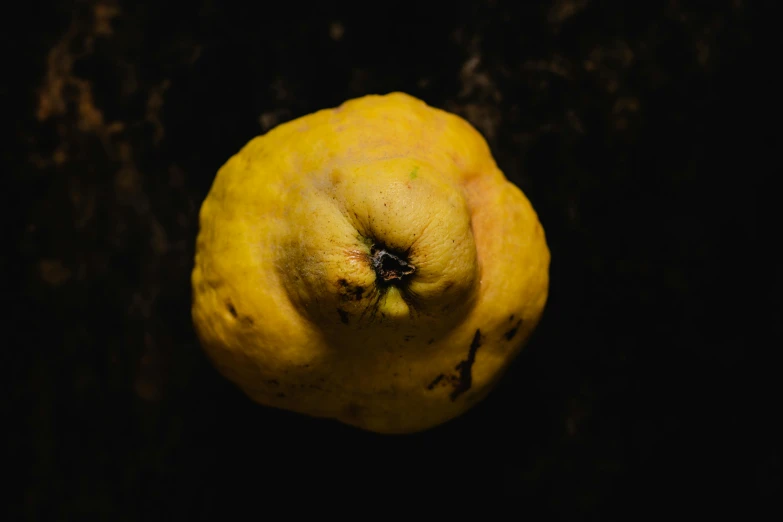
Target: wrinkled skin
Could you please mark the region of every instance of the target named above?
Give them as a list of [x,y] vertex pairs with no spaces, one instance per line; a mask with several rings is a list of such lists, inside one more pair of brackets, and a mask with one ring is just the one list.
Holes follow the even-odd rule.
[[461,414],[486,396],[536,327],[547,301],[550,256],[541,224],[527,197],[498,170],[484,139],[466,121],[399,92],[383,96],[365,96],[284,124],[251,141],[221,168],[201,209],[193,283],[193,320],[204,349],[219,370],[260,404],[333,419],[364,429],[382,433],[409,433],[431,428]]

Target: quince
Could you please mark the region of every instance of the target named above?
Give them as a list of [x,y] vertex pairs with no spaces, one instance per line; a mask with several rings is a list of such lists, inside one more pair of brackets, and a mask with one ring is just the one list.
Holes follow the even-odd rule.
[[218,371],[258,403],[315,417],[330,418],[362,429],[382,433],[409,433],[432,428],[464,413],[489,393],[537,326],[547,301],[550,254],[539,218],[525,195],[500,172],[483,137],[465,120],[403,93],[366,96],[287,122],[250,141],[221,167],[201,208],[193,278],[192,317],[201,345]]

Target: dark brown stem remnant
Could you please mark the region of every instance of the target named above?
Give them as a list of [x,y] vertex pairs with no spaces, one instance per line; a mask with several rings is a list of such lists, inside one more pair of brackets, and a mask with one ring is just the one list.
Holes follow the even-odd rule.
[[414,273],[416,268],[400,256],[392,253],[384,248],[373,248],[371,252],[371,258],[373,267],[379,280],[384,283],[389,284],[396,282],[401,282],[408,276]]

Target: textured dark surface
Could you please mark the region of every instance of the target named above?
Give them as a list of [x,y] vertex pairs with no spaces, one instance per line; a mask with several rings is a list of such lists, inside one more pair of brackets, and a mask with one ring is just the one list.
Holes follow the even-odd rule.
[[[759,2],[639,2],[565,0],[541,3],[461,2],[446,11],[395,4],[362,12],[330,4],[317,11],[286,1],[287,17],[220,2],[24,2],[19,14],[4,19],[4,78],[0,84],[6,127],[13,129],[2,148],[6,192],[3,207],[4,365],[9,401],[5,449],[13,470],[5,520],[221,520],[223,515],[263,518],[286,491],[302,505],[325,493],[332,513],[351,512],[369,498],[379,511],[415,499],[450,509],[471,503],[513,503],[514,515],[577,519],[620,514],[630,521],[650,512],[709,513],[739,508],[747,515],[781,497],[779,431],[774,431],[777,367],[766,359],[781,339],[763,336],[774,320],[776,262],[764,226],[773,216],[775,195],[764,189],[779,132],[773,111],[778,94],[769,81],[780,60],[767,56],[778,31]],[[553,254],[551,295],[544,322],[494,394],[467,415],[437,429],[410,437],[383,437],[254,405],[210,367],[197,345],[189,317],[190,278],[198,209],[219,166],[247,140],[278,123],[361,95],[401,90],[468,117],[486,136],[503,171],[526,192],[541,216]]]

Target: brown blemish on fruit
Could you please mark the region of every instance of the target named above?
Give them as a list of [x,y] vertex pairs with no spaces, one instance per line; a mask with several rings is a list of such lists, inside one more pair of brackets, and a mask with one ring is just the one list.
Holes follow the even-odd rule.
[[338,308],[337,307],[337,311],[340,317],[341,322],[346,325],[349,324],[349,317],[348,312],[342,309]]
[[436,377],[435,378],[427,387],[428,390],[432,390],[436,385],[438,385],[444,377],[444,374],[441,373]]
[[352,286],[346,279],[342,278],[338,280],[339,291],[340,295],[343,300],[360,300],[363,296],[364,292],[364,288],[361,286]]
[[446,386],[450,385],[454,388],[450,395],[450,399],[454,401],[461,395],[470,389],[472,385],[472,367],[475,361],[477,351],[481,345],[481,331],[477,329],[468,351],[467,358],[456,365],[455,369],[460,373],[456,374],[440,374],[434,378],[427,387],[428,390],[433,390],[437,385]]
[[470,389],[472,385],[472,367],[475,361],[476,354],[481,345],[481,337],[480,330],[477,329],[468,351],[467,358],[456,365],[455,369],[459,372],[459,379],[453,391],[450,395],[451,400],[454,401],[462,394]]
[[507,341],[510,341],[515,336],[519,329],[522,323],[522,319],[521,319],[517,321],[516,325],[505,333],[504,336]]
[[240,320],[246,326],[253,326],[254,322],[253,318],[249,316],[243,316],[241,317],[236,308],[233,304],[230,299],[226,299],[225,304],[227,310],[234,320]]

